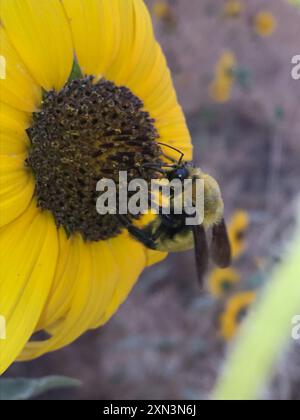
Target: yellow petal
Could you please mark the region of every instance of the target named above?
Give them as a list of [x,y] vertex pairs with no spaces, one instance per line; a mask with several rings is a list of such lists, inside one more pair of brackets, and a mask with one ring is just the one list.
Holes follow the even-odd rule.
[[32,198],[34,191],[34,183],[33,176],[25,169],[24,162],[25,156],[20,155],[14,156],[10,156],[0,155],[0,227],[4,226],[14,220],[26,210]]
[[[184,152],[186,161],[192,159],[192,149],[190,136],[181,107],[179,106],[169,70],[164,56],[155,38],[149,13],[143,1],[139,0],[62,0],[69,18],[70,18],[76,53],[80,65],[84,72],[98,76],[102,76],[118,85],[125,85],[138,97],[143,101],[145,110],[156,120],[155,124],[161,137],[161,141],[171,144]],[[175,154],[169,151],[172,156]]]
[[71,302],[69,311],[65,318],[59,321],[46,331],[53,335],[49,340],[38,342],[29,342],[19,359],[26,360],[36,357],[50,351],[56,350],[72,342],[87,330],[93,327],[97,319],[103,316],[104,311],[111,299],[115,288],[118,275],[118,271],[110,250],[106,242],[90,243],[84,243],[81,237],[76,237],[76,243],[73,245],[79,247],[79,266],[75,278],[73,279],[75,292]]
[[150,249],[146,249],[146,255],[147,263],[147,267],[149,267],[162,261],[168,256],[168,253],[157,251],[152,250]]
[[0,154],[3,155],[20,155],[24,154],[27,150],[27,146],[28,140],[27,136],[25,132],[18,135],[14,135],[6,133],[3,133],[0,127]]
[[[168,117],[168,115],[159,117],[157,117],[155,125],[159,133],[160,137],[159,141],[174,147],[184,154],[184,160],[188,161],[192,160],[193,154],[193,146],[190,140],[190,135],[186,124],[184,115],[178,111],[176,117],[172,116]],[[162,146],[164,154],[178,160],[180,158],[180,154],[166,146]]]
[[97,327],[107,322],[125,300],[128,296],[132,288],[138,279],[146,264],[145,251],[143,246],[138,242],[130,237],[127,232],[115,238],[108,241],[111,248],[116,264],[119,269],[119,275],[117,284],[112,298],[109,304],[106,308],[104,316],[97,321],[94,327]]
[[115,2],[117,7],[117,15],[119,20],[120,34],[121,34],[120,41],[113,60],[112,60],[110,65],[103,72],[106,78],[113,81],[117,84],[124,84],[128,77],[132,68],[132,53],[134,46],[134,32],[135,22],[133,0],[123,0],[125,1]]
[[155,42],[150,16],[141,0],[127,0],[123,3],[120,3],[119,11],[121,32],[121,40],[120,47],[114,62],[104,75],[117,84],[125,85],[133,90],[134,82],[142,77],[141,73],[147,76],[153,64],[153,60],[155,56],[155,50],[153,50]]
[[78,270],[79,262],[79,248],[76,244],[77,240],[72,237],[68,238],[63,228],[61,228],[58,233],[59,247],[59,253],[58,262],[51,290],[47,301],[37,327],[37,330],[47,329],[65,316],[70,308],[71,302],[75,292],[75,284],[74,280],[76,277]]
[[[156,42],[149,13],[143,1],[139,0],[132,0],[130,3],[131,7],[126,7],[120,8],[121,26],[122,34],[120,47],[114,63],[110,66],[104,74],[105,77],[119,85],[124,85],[131,89],[131,91],[143,101],[145,108],[155,120],[162,141],[171,142],[176,146],[184,148],[187,160],[191,159],[192,152],[190,136],[188,131],[183,113],[178,103],[170,72],[167,65],[165,58],[158,43]],[[169,128],[162,129],[160,128],[168,122]]]
[[6,321],[6,340],[0,340],[0,373],[3,373],[19,354],[35,329],[38,320],[48,295],[53,278],[58,251],[57,242],[57,231],[51,215],[41,213],[33,204],[21,218],[0,231],[0,286],[1,290],[0,301],[0,311]]
[[23,154],[27,151],[28,145],[28,139],[27,135],[25,131],[30,125],[30,114],[22,111],[17,110],[1,102],[0,103],[0,122],[1,120],[0,129],[0,153],[10,155]]
[[[144,101],[146,108],[155,119],[157,115],[157,104],[164,109],[165,104],[168,109],[175,108],[177,104],[170,74],[164,57],[158,44],[155,39],[152,27],[151,19],[147,8],[142,0],[129,0],[121,3],[119,11],[122,36],[120,46],[115,59],[111,66],[107,70],[104,75],[106,77],[119,85],[124,85],[130,88],[134,94]],[[153,106],[150,110],[148,105]],[[155,116],[152,111],[156,111]]]
[[0,127],[0,133],[7,133],[15,136],[19,136],[22,139],[26,138],[25,129],[29,127],[31,118],[30,114],[17,110],[1,102],[0,103],[0,118],[1,122]]
[[59,0],[1,0],[1,8],[0,12],[1,20],[11,41],[22,60],[34,78],[44,89],[49,90],[52,88],[60,89],[66,82],[71,72],[73,60],[72,41],[70,30],[63,8]]
[[41,100],[41,90],[31,77],[19,56],[13,47],[6,34],[4,29],[0,26],[0,54],[5,60],[5,78],[0,81],[1,101],[17,109],[32,112],[37,108]]
[[119,45],[120,35],[119,12],[119,4],[128,4],[128,0],[63,0],[63,5],[70,22],[77,60],[84,74],[88,74],[101,75],[113,60]]
[[73,240],[74,241],[73,246],[78,248],[78,252],[80,256],[78,263],[78,269],[73,279],[74,285],[76,292],[73,297],[72,304],[65,319],[57,323],[59,329],[55,337],[42,341],[30,341],[23,350],[21,355],[19,356],[19,360],[28,360],[39,356],[57,347],[62,346],[66,343],[72,340],[71,335],[75,339],[82,331],[76,328],[76,322],[80,319],[84,312],[84,308],[91,290],[90,280],[91,274],[91,258],[87,248],[80,237],[76,236]]

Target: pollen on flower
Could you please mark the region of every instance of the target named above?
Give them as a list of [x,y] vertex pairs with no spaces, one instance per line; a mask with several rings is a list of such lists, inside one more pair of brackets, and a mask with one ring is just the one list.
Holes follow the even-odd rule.
[[[96,185],[101,178],[113,179],[118,185],[119,171],[127,171],[128,181],[140,176],[140,169],[145,164],[160,162],[161,150],[156,140],[159,136],[150,115],[142,109],[144,104],[126,87],[118,87],[113,83],[103,79],[95,83],[92,76],[68,82],[60,92],[50,91],[45,94],[40,111],[33,114],[32,126],[27,130],[31,143],[27,163],[34,173],[36,184],[36,197],[39,208],[51,211],[58,226],[63,226],[69,235],[79,232],[86,240],[97,241],[113,237],[120,233],[122,226],[115,215],[99,215],[96,210]],[[155,177],[154,170],[148,169],[143,172],[143,176],[147,182]]]

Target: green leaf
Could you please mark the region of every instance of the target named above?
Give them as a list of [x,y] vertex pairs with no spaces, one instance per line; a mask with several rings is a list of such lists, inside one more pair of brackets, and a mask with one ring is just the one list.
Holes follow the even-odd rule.
[[76,59],[76,57],[73,62],[73,65],[71,73],[69,77],[68,82],[78,79],[82,78],[83,76],[82,72]]
[[0,400],[26,400],[39,395],[45,392],[55,389],[80,386],[80,381],[71,378],[60,376],[50,376],[37,379],[13,378],[6,378],[0,379]]

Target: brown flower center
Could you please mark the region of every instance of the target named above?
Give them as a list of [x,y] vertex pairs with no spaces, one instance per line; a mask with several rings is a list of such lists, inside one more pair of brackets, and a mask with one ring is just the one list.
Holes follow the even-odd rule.
[[58,227],[63,226],[68,234],[80,233],[86,240],[95,241],[107,239],[118,235],[123,227],[116,215],[98,215],[96,208],[96,202],[99,195],[96,191],[96,184],[103,178],[113,179],[118,185],[119,171],[127,171],[128,181],[142,176],[147,182],[158,175],[153,169],[143,168],[145,164],[156,164],[161,162],[161,150],[157,142],[159,136],[154,126],[154,121],[143,109],[143,104],[127,87],[118,87],[113,83],[103,79],[97,82],[91,76],[68,82],[60,92],[52,91],[45,93],[40,111],[34,113],[31,127],[27,131],[31,143],[27,163],[35,175],[36,185],[35,193],[39,207],[52,212]]

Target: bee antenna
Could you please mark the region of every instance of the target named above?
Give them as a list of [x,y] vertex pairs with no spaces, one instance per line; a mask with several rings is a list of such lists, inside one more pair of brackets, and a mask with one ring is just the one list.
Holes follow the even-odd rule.
[[182,164],[181,163],[184,157],[184,153],[178,149],[174,147],[164,143],[160,142],[157,143],[157,144],[167,147],[170,149],[174,150],[175,151],[181,155],[180,160],[179,158],[178,164]]

